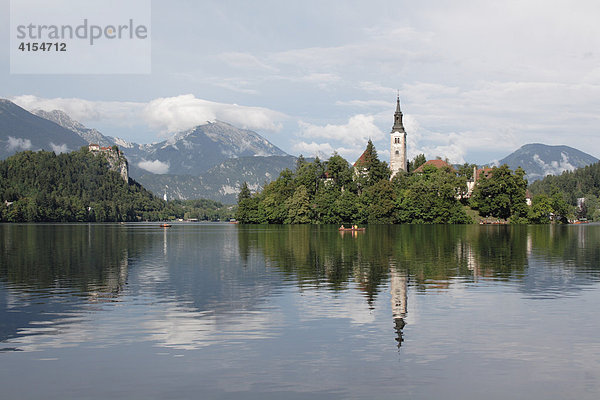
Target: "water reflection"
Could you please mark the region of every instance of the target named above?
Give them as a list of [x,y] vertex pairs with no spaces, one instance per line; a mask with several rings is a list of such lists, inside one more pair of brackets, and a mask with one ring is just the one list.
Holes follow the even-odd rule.
[[[529,298],[546,298],[575,294],[599,281],[600,227],[596,226],[370,226],[367,231],[341,235],[334,226],[272,226],[178,225],[166,230],[150,225],[1,225],[0,230],[0,342],[10,344],[1,348],[30,350],[42,346],[71,346],[92,340],[99,346],[125,342],[137,335],[166,348],[188,350],[199,349],[216,342],[274,338],[290,316],[290,308],[276,304],[276,299],[292,286],[305,295],[297,318],[302,321],[346,317],[357,324],[373,324],[375,309],[386,310],[393,325],[393,335],[398,349],[405,343],[405,328],[410,321],[408,302],[411,293],[423,294],[449,291],[452,287],[493,282],[512,286]],[[353,303],[354,298],[337,296],[348,291],[360,292],[364,306]],[[388,293],[390,306],[382,306],[378,298]],[[132,326],[119,325],[128,319]],[[117,307],[125,301],[128,307]]]

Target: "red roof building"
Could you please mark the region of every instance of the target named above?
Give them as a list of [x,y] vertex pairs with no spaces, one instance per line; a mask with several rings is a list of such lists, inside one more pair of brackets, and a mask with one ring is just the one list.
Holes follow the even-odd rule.
[[448,167],[449,168],[454,172],[456,172],[456,170],[449,164],[443,160],[439,159],[433,159],[435,160],[430,160],[426,162],[417,168],[414,172],[415,173],[422,173],[425,166],[429,166],[430,165],[435,167],[439,169],[444,167]]

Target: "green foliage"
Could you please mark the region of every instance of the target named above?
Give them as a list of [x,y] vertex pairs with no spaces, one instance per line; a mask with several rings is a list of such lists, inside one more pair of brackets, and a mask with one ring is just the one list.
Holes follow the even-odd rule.
[[309,223],[343,224],[438,223],[471,223],[471,218],[467,216],[457,197],[466,190],[466,179],[458,176],[449,168],[439,170],[434,167],[425,168],[424,174],[413,174],[399,173],[390,181],[390,173],[386,163],[379,161],[374,145],[370,141],[356,169],[336,153],[328,161],[322,162],[318,159],[311,163],[301,158],[295,172],[284,170],[278,179],[266,185],[262,192],[251,195],[245,185],[238,197],[238,208],[236,217],[240,223],[300,224]]
[[356,167],[358,171],[357,184],[359,188],[359,192],[363,189],[374,185],[381,180],[388,179],[390,178],[391,173],[386,163],[379,160],[376,150],[371,140],[369,140],[365,151],[361,157],[356,163]]
[[479,180],[477,186],[473,192],[470,202],[471,207],[478,210],[480,215],[484,217],[490,216],[495,218],[506,219],[512,218],[514,222],[526,222],[527,211],[527,207],[525,199],[527,183],[524,177],[524,172],[520,167],[513,173],[506,164],[499,167],[494,167],[489,178]]
[[410,172],[414,171],[422,165],[427,161],[425,155],[421,153],[422,154],[417,155],[412,161],[409,161],[408,170]]
[[[534,195],[538,195],[543,194],[552,198],[553,200],[554,213],[558,215],[560,220],[564,222],[566,218],[574,216],[577,211],[577,217],[596,221],[600,220],[600,203],[597,201],[600,196],[600,163],[596,163],[573,171],[567,171],[558,176],[547,176],[543,179],[535,182],[530,185],[529,190]],[[575,211],[578,198],[585,198],[585,206],[580,210]]]
[[472,223],[471,219],[467,215],[457,197],[457,193],[462,192],[465,184],[464,179],[459,178],[448,168],[437,169],[433,166],[426,166],[421,174],[410,175],[398,188],[399,194],[396,201],[397,205],[397,221],[401,223]]
[[[196,219],[199,221],[226,221],[235,217],[234,206],[230,206],[224,205],[220,202],[207,199],[196,199],[192,200],[174,200],[169,202],[169,205],[183,211],[183,218],[187,220]],[[250,192],[248,191],[248,197]],[[182,212],[176,212],[179,214]]]
[[552,202],[550,198],[543,194],[536,196],[532,199],[532,205],[529,210],[528,218],[530,223],[537,224],[546,224],[550,222],[550,216],[553,211]]
[[110,169],[107,159],[102,155],[93,155],[85,147],[78,151],[56,155],[52,152],[21,152],[0,162],[0,197],[4,205],[0,210],[0,220],[11,222],[94,222],[152,220],[157,220],[180,214],[180,210],[167,204],[146,190],[133,180],[126,183],[118,173]]

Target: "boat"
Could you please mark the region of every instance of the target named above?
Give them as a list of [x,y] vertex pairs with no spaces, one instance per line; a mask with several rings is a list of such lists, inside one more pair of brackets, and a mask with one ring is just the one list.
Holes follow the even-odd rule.
[[337,229],[340,231],[364,231],[367,229],[363,227],[361,228],[341,228],[341,227]]
[[159,227],[166,228],[172,227],[171,226],[171,224],[163,223],[164,224],[160,224]]

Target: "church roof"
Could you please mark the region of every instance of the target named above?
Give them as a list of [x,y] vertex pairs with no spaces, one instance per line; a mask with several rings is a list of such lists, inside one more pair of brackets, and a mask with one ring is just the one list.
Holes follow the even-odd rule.
[[484,178],[490,178],[492,175],[492,168],[488,167],[484,167],[484,168],[479,169],[475,172],[477,173],[476,178],[475,180],[477,181],[483,177]]
[[355,162],[353,165],[353,167],[355,167],[366,164],[367,162],[367,149],[365,149],[365,150],[362,154]]
[[425,167],[426,166],[430,165],[435,167],[439,169],[440,168],[447,167],[451,169],[451,170],[455,172],[455,170],[451,165],[444,161],[439,159],[433,159],[435,160],[430,160],[426,162],[417,168],[414,172],[417,173],[421,173]]

